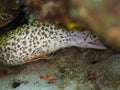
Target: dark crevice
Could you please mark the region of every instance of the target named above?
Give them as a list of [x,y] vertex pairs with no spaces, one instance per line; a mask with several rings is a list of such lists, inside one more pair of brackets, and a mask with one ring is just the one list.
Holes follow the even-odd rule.
[[13,88],[17,88],[20,84],[20,82],[14,82],[12,85]]
[[26,14],[23,9],[24,9],[24,7],[23,5],[20,9],[20,11],[17,17],[11,22],[5,26],[4,27],[0,27],[0,35],[4,34],[9,31],[16,28],[17,27],[25,23],[27,23],[27,19],[25,17]]

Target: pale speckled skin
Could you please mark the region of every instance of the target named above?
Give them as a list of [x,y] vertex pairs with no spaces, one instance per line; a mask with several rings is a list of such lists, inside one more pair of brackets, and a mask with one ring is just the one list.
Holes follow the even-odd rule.
[[[55,25],[49,24],[47,24],[41,23],[37,21],[30,24],[24,25],[20,27],[19,27],[15,30],[14,30],[10,32],[6,34],[8,35],[4,35],[0,37],[0,62],[1,62],[7,65],[20,65],[28,62],[25,61],[28,60],[32,58],[34,58],[39,55],[46,55],[59,49],[62,48],[73,46],[76,46],[86,48],[90,48],[105,49],[104,45],[101,44],[97,37],[92,36],[94,35],[89,35],[89,33],[87,32],[83,32],[79,33],[77,32],[67,31],[63,29],[57,29]],[[95,46],[93,43],[97,43]],[[91,43],[88,42],[92,42],[92,44]]]

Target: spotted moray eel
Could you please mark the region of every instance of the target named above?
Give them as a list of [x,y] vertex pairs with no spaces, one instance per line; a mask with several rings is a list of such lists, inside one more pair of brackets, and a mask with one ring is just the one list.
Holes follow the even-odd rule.
[[11,31],[4,35],[0,36],[0,62],[7,65],[19,65],[30,62],[38,60],[43,58],[47,58],[47,55],[61,48],[72,47],[70,46],[75,46],[83,48],[103,49],[107,49],[106,48],[100,41],[97,36],[92,35],[88,32],[87,31],[81,32],[74,31],[62,29],[63,28],[57,28],[55,25],[46,23],[42,23],[38,21],[35,21],[35,22],[27,24],[21,26],[16,28],[16,29]]

